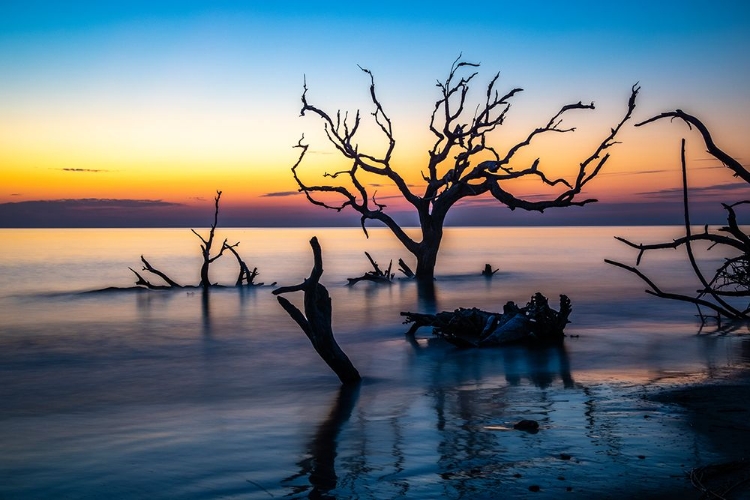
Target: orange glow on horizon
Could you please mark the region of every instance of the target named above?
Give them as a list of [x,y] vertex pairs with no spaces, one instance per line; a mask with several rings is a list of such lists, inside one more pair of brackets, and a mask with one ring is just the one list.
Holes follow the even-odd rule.
[[[298,190],[290,171],[300,152],[291,136],[280,136],[261,147],[249,141],[261,126],[249,120],[235,122],[236,128],[222,127],[207,136],[203,127],[181,125],[179,116],[139,131],[132,123],[122,130],[103,126],[99,131],[95,120],[66,124],[58,119],[47,122],[0,121],[0,156],[4,188],[0,194],[0,203],[80,198],[159,200],[193,206],[200,200],[211,200],[216,190],[223,190],[226,206],[247,206],[295,209],[309,204],[303,195],[290,195]],[[596,198],[604,202],[639,202],[644,193],[680,187],[679,142],[686,136],[691,186],[707,186],[737,182],[724,170],[709,167],[721,165],[708,156],[699,135],[678,124],[662,123],[640,128],[625,126],[617,140],[622,142],[609,149],[611,157],[599,176],[587,185],[580,198]],[[579,164],[596,147],[607,129],[603,119],[582,121],[580,130],[567,134],[549,134],[534,141],[528,149],[518,154],[511,165],[516,170],[526,168],[537,158],[541,159],[540,167],[549,178],[563,177],[572,182]],[[418,195],[423,191],[428,154],[435,138],[424,127],[398,136],[392,164]],[[297,171],[308,185],[332,183],[323,174],[347,169],[350,164],[330,145],[317,122],[307,123],[305,143],[310,145],[307,156]],[[371,197],[377,190],[377,200],[387,205],[389,210],[406,210],[410,209],[390,180],[369,175],[363,180]],[[509,190],[517,196],[536,195],[554,196],[560,189],[546,186],[535,177],[509,183]],[[716,140],[726,151],[738,158],[747,157],[750,151],[734,134]],[[379,156],[386,148],[382,135],[376,133],[363,142],[362,150]],[[497,142],[500,153],[528,132],[515,130],[515,134],[498,135]],[[449,160],[443,168],[451,167]]]

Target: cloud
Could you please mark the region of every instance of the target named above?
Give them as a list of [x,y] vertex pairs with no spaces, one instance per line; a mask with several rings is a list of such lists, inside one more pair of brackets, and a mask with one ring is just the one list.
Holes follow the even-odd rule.
[[75,168],[60,168],[62,169],[57,169],[59,170],[68,172],[85,173],[91,173],[108,172],[108,170],[101,169],[97,169]]
[[643,175],[668,172],[671,170],[665,169],[659,169],[657,170],[652,170],[630,171],[603,172],[598,174],[600,176],[620,176]]
[[285,197],[298,195],[301,193],[298,191],[284,191],[280,192],[273,192],[260,195],[260,197]]
[[0,204],[0,227],[126,227],[149,226],[172,226],[179,223],[179,217],[184,216],[185,206],[178,203],[168,202],[162,200],[85,198],[79,199],[40,200],[4,203]]
[[132,209],[162,207],[180,206],[182,204],[171,202],[167,202],[160,200],[126,199],[90,198],[84,198],[82,199],[65,199],[34,201],[20,202],[12,203],[17,205],[26,204],[38,204],[63,208],[88,209],[110,209],[127,208]]
[[[746,183],[728,183],[726,184],[719,184],[711,186],[695,187],[689,187],[689,196],[708,197],[726,193],[731,193],[745,190],[748,195],[750,195],[750,189]],[[683,187],[678,188],[671,188],[655,191],[641,192],[636,194],[648,197],[683,197]]]
[[381,200],[396,199],[403,199],[403,196],[399,194],[395,194],[397,195],[379,196],[375,196],[375,199],[379,201]]

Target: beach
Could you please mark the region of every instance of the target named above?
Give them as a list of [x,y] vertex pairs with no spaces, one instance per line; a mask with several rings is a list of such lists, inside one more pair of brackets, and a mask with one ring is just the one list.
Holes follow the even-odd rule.
[[669,389],[652,396],[653,400],[676,408],[678,417],[689,430],[695,433],[707,448],[719,451],[724,459],[716,463],[705,462],[688,471],[687,475],[696,490],[700,495],[696,498],[750,498],[750,427],[747,422],[750,411],[750,372],[746,369],[721,371],[702,383]]

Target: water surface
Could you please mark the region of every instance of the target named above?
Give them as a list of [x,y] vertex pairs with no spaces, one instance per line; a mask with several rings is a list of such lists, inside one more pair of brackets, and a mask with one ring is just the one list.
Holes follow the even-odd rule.
[[[336,338],[366,379],[356,391],[339,390],[339,384],[271,294],[273,287],[213,289],[207,296],[194,289],[160,291],[103,289],[132,286],[141,254],[181,284],[198,284],[199,240],[188,229],[0,230],[0,481],[1,498],[269,498],[273,497],[432,498],[495,498],[497,493],[551,499],[573,492],[579,498],[625,498],[639,492],[690,491],[682,473],[716,453],[681,425],[673,411],[641,398],[659,387],[744,364],[742,336],[700,333],[693,306],[656,300],[643,293],[644,285],[632,275],[602,263],[605,257],[632,263],[635,255],[613,239],[614,234],[648,242],[679,236],[679,228],[451,228],[439,260],[434,297],[425,298],[411,281],[397,280],[391,287],[363,283],[346,288],[346,279],[368,271],[365,249],[384,267],[407,254],[387,231],[374,229],[367,240],[358,229],[234,229],[217,231],[217,237],[235,243],[247,264],[260,270],[259,281],[299,284],[313,265],[308,239],[317,234],[323,248],[324,282],[332,295]],[[398,312],[448,310],[467,306],[499,311],[508,299],[523,303],[537,290],[554,299],[565,292],[574,304],[565,346],[544,349],[504,348],[461,351],[423,332],[409,340]],[[690,274],[678,250],[646,258],[646,270],[688,291]],[[233,285],[238,266],[229,253],[212,267],[212,281]],[[535,435],[508,429],[523,417],[538,420],[543,428]],[[490,280],[479,276],[485,262],[501,270]],[[702,253],[709,269],[723,256]]]

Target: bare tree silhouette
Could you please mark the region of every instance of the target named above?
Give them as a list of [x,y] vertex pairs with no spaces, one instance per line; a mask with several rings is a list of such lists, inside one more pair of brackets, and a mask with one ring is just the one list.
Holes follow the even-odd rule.
[[[327,290],[319,281],[323,272],[321,249],[317,238],[313,237],[310,242],[314,258],[314,264],[309,277],[304,280],[302,284],[277,288],[272,293],[277,296],[277,300],[287,313],[299,326],[310,340],[315,350],[336,374],[344,385],[356,384],[361,380],[361,376],[335,340],[332,329],[332,308],[330,295]],[[279,295],[297,291],[304,291],[304,314],[288,300]]]
[[[609,132],[589,156],[585,157],[576,168],[575,179],[550,178],[540,168],[540,158],[520,170],[509,165],[516,155],[527,148],[536,138],[544,134],[573,132],[575,127],[562,126],[563,117],[573,110],[594,110],[594,104],[573,103],[562,106],[547,123],[534,129],[521,141],[502,152],[488,143],[492,133],[504,124],[514,96],[523,90],[517,87],[503,94],[497,88],[499,72],[492,78],[486,88],[486,97],[471,114],[467,98],[478,64],[466,62],[459,57],[452,65],[446,80],[437,82],[440,96],[436,101],[429,122],[429,129],[435,138],[422,179],[426,185],[420,195],[395,168],[393,157],[396,141],[391,122],[376,94],[373,74],[368,69],[360,68],[370,79],[370,98],[374,106],[373,119],[386,144],[384,152],[379,154],[361,151],[358,142],[361,119],[359,110],[353,118],[339,111],[333,116],[309,103],[307,83],[303,86],[301,114],[312,113],[322,119],[324,130],[330,142],[351,166],[347,169],[324,175],[331,184],[311,185],[302,180],[298,171],[308,151],[303,135],[296,146],[302,152],[291,170],[300,190],[312,204],[338,211],[350,207],[361,214],[361,226],[367,236],[366,221],[375,220],[385,224],[416,259],[415,278],[422,280],[433,279],[446,216],[451,208],[463,198],[480,196],[487,193],[508,208],[542,212],[549,208],[584,205],[597,200],[578,198],[584,188],[600,171],[609,158],[608,149],[614,145],[617,134],[633,112],[639,87],[633,85],[625,115]],[[386,205],[378,201],[363,179],[368,175],[379,176],[396,187],[401,195],[416,211],[419,219],[421,239],[413,239],[386,211]],[[515,195],[507,189],[506,183],[521,178],[535,178],[549,191],[548,198],[534,200]]]
[[[249,268],[236,250],[240,243],[229,244],[225,238],[218,254],[212,256],[211,252],[214,242],[215,232],[218,225],[219,205],[222,192],[218,190],[213,202],[215,207],[213,220],[207,239],[200,235],[195,229],[190,229],[201,241],[201,254],[203,259],[200,270],[200,281],[199,285],[205,292],[212,285],[209,278],[210,265],[218,259],[228,250],[235,256],[240,270],[234,286],[259,286],[264,284],[254,282],[259,273],[256,267],[251,272]],[[141,271],[146,271],[157,276],[167,284],[163,285],[151,283],[141,274],[132,268],[128,268],[137,276],[136,286],[155,289],[184,288],[165,273],[151,265],[142,254],[141,259],[143,266]]]
[[[699,315],[704,323],[706,318],[700,307],[712,310],[720,325],[722,316],[732,321],[750,319],[750,305],[739,306],[732,301],[746,301],[750,294],[750,237],[741,230],[737,221],[736,207],[750,204],[750,200],[745,200],[730,204],[722,204],[727,213],[727,225],[719,228],[718,232],[710,231],[707,224],[702,232],[694,233],[691,227],[689,207],[689,192],[685,151],[685,139],[681,141],[681,165],[685,235],[672,241],[649,244],[637,244],[620,237],[615,238],[639,251],[635,266],[630,266],[619,262],[606,259],[607,263],[627,270],[641,278],[649,287],[646,292],[658,297],[692,303],[697,306]],[[693,295],[663,291],[656,283],[637,268],[646,252],[661,249],[675,249],[684,246],[692,269],[701,287]],[[683,120],[691,129],[695,127],[701,135],[708,153],[720,161],[738,177],[750,184],[750,172],[735,159],[716,146],[707,127],[697,118],[680,110],[659,114],[635,125],[641,126],[666,118]],[[732,257],[725,258],[724,262],[714,273],[712,278],[708,279],[697,263],[693,249],[693,242],[708,242],[711,249],[717,247],[723,250],[728,250]]]
[[218,190],[215,199],[215,204],[214,219],[209,231],[209,235],[206,239],[193,229],[190,230],[201,240],[201,252],[203,259],[200,271],[200,285],[205,291],[211,284],[209,278],[209,270],[210,264],[219,259],[227,248],[240,244],[228,245],[227,240],[225,239],[218,254],[211,256],[211,251],[215,234],[215,230],[218,224],[219,203],[222,192]]

